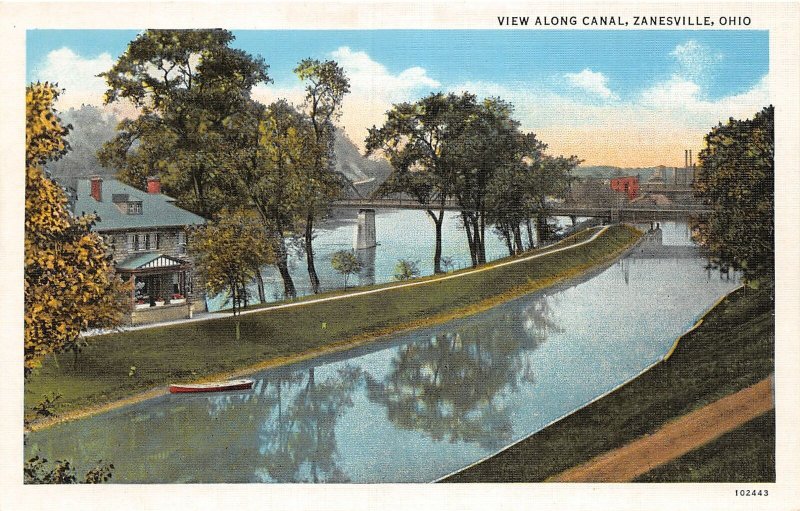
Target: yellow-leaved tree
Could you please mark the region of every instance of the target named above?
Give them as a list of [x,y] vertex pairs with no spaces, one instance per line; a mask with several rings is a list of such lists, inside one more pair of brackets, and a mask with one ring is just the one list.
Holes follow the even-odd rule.
[[65,140],[69,127],[62,124],[52,105],[60,93],[54,86],[46,82],[28,85],[26,92],[27,121],[26,133],[25,257],[24,318],[25,373],[40,365],[46,355],[72,349],[77,351],[81,343],[81,332],[88,328],[113,326],[119,323],[126,306],[124,299],[128,292],[127,285],[115,276],[109,250],[100,235],[90,230],[95,218],[87,216],[75,218],[67,208],[67,197],[63,190],[46,175],[42,165],[63,155],[69,148]]

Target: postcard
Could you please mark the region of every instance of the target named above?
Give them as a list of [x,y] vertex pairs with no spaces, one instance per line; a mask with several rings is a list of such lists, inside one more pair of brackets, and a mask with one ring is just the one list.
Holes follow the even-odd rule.
[[328,3],[3,3],[3,146],[4,342],[3,509],[126,509],[215,508],[360,509],[388,508],[795,509],[797,488],[798,248],[799,7],[797,3],[473,4],[341,0]]

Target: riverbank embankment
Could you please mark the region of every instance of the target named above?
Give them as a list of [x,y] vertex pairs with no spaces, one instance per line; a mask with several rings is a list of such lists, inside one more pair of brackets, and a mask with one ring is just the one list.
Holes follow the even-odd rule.
[[[448,478],[445,482],[535,482],[544,481],[652,434],[669,423],[765,379],[774,371],[774,291],[771,287],[756,290],[743,287],[733,292],[707,313],[700,324],[682,337],[669,358],[616,391],[501,452]],[[730,447],[726,452],[707,448],[693,466],[703,478],[694,477],[690,472],[665,471],[649,478],[646,473],[639,480],[669,480],[674,482],[696,480],[739,481],[775,481],[775,452],[767,447],[774,444],[775,423],[773,413],[770,420],[759,420],[762,436],[770,436],[773,442],[761,441],[751,446],[732,446],[729,438],[720,444]],[[752,456],[745,465],[730,462],[741,457],[741,451]],[[743,478],[735,471],[746,471]],[[698,457],[694,451],[685,456]],[[673,464],[680,467],[680,457]]]
[[[482,311],[521,295],[551,286],[576,277],[617,258],[639,239],[641,233],[627,225],[584,231],[545,249],[498,261],[480,268],[403,283],[319,297],[291,304],[280,304],[246,315],[97,336],[73,363],[72,357],[51,357],[26,383],[26,416],[33,418],[32,408],[46,395],[61,394],[55,408],[56,417],[36,420],[29,426],[34,429],[100,412],[163,394],[165,384],[176,381],[199,381],[238,376],[354,347],[396,332],[440,323]],[[236,338],[236,323],[239,323],[240,338]]]

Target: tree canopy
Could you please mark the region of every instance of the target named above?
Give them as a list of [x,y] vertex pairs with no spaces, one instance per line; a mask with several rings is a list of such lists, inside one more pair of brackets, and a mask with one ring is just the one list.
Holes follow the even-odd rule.
[[203,277],[208,291],[212,296],[227,291],[232,301],[234,315],[248,302],[247,286],[255,277],[261,266],[272,263],[274,258],[274,249],[264,236],[263,228],[253,215],[243,211],[222,212],[216,220],[195,229],[189,240],[189,250],[194,256],[197,269]]
[[60,92],[48,82],[29,85],[26,92],[27,121],[26,129],[25,262],[25,372],[39,365],[46,355],[63,351],[74,346],[83,331],[92,327],[107,327],[117,325],[126,307],[124,298],[129,290],[114,274],[109,250],[100,235],[90,231],[95,218],[88,216],[74,218],[67,208],[67,198],[63,190],[47,177],[41,166],[44,162],[57,159],[69,149],[63,137],[68,133],[52,106]]
[[733,119],[712,129],[705,137],[705,147],[698,155],[699,171],[695,184],[695,192],[712,208],[712,213],[697,223],[696,236],[699,242],[708,252],[713,265],[742,271],[745,280],[754,285],[774,279],[774,107],[769,106],[757,113],[752,119],[740,120]]
[[127,119],[120,123],[117,136],[105,145],[99,156],[102,164],[120,169],[120,178],[134,186],[143,187],[148,176],[156,173],[160,175],[165,191],[178,199],[180,206],[209,218],[229,204],[230,199],[219,186],[222,179],[218,170],[225,167],[221,152],[225,119],[246,107],[253,86],[270,81],[264,60],[229,46],[235,37],[227,30],[209,30],[146,30],[130,43],[127,49],[110,70],[101,74],[109,86],[105,98],[106,104],[128,100],[140,111],[136,119]]

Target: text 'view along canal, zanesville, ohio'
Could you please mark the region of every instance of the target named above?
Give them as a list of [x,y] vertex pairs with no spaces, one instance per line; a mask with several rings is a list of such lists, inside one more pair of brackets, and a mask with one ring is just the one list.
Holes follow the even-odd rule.
[[253,390],[210,395],[166,395],[93,416],[30,432],[25,445],[26,455],[70,460],[79,471],[88,469],[100,459],[113,460],[115,483],[152,482],[430,482],[476,462],[531,434],[624,383],[664,357],[674,343],[716,301],[738,285],[736,277],[707,268],[707,262],[691,244],[686,222],[663,222],[663,245],[637,247],[623,258],[567,284],[529,294],[473,315],[433,326],[391,335],[380,341],[350,350],[256,373]]

